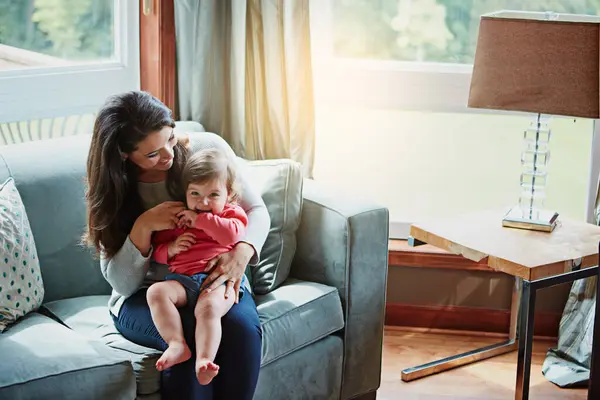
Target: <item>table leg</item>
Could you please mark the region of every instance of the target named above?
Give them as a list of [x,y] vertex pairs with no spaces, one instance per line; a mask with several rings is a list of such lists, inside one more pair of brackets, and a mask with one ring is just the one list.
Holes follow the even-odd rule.
[[523,281],[523,291],[521,301],[519,330],[518,335],[518,351],[517,370],[515,394],[515,400],[527,400],[529,397],[529,389],[532,351],[534,327],[534,316],[536,297],[536,290],[529,281]]
[[418,379],[462,366],[517,350],[516,336],[517,338],[517,328],[519,321],[519,307],[521,302],[522,278],[515,278],[515,283],[513,289],[511,309],[509,339],[506,341],[474,350],[435,361],[418,366],[405,369],[401,373],[401,379],[406,382]]
[[510,317],[509,340],[517,342],[519,320],[520,316],[521,299],[523,292],[523,279],[519,277],[515,277],[515,280],[512,295],[511,302]]
[[596,287],[595,312],[594,325],[594,329],[590,367],[590,375],[588,389],[588,400],[600,399],[600,350],[598,349],[600,345],[600,289],[600,268],[598,268]]

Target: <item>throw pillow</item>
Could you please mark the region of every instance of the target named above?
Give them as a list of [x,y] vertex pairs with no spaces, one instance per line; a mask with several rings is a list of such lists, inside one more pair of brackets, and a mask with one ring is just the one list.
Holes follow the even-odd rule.
[[18,191],[11,177],[0,186],[0,333],[19,318],[38,308],[43,301],[44,291],[35,244],[25,209]]
[[260,161],[249,161],[247,171],[249,180],[260,193],[267,207],[271,220],[271,226],[265,243],[262,249],[258,265],[250,267],[253,291],[258,294],[267,294],[279,286],[288,278],[296,248],[296,232],[301,220],[303,176],[299,163],[289,160],[262,160]]

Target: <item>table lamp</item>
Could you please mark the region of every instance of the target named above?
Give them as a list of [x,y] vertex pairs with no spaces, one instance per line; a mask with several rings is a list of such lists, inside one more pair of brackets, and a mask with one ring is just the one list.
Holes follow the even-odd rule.
[[550,156],[549,144],[551,135],[549,120],[552,115],[600,119],[600,17],[546,12],[498,11],[481,17],[468,102],[468,107],[534,113],[534,118],[524,132],[524,146],[521,158],[522,171],[520,180],[521,192],[518,203],[507,212],[502,221],[502,226],[550,232],[555,228],[558,212],[544,209],[545,192]]

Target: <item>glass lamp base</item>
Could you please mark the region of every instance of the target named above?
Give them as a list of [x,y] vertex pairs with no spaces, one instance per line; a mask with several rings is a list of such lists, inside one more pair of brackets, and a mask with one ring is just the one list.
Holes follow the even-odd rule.
[[557,212],[545,210],[535,210],[531,211],[518,206],[516,206],[509,210],[502,220],[502,226],[505,227],[547,232],[552,232],[556,225],[559,215]]

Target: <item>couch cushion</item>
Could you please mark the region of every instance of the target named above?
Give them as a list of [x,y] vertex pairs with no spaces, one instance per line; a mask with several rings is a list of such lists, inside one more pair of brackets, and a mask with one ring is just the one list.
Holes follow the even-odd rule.
[[187,132],[206,132],[206,131],[203,125],[198,122],[194,121],[176,121],[175,132],[178,134],[183,134]]
[[81,245],[81,238],[86,226],[85,182],[86,161],[90,140],[90,135],[77,135],[57,139],[27,142],[22,144],[0,147],[0,165],[7,164],[6,172],[0,167],[0,177],[8,171],[13,178],[25,206],[36,244],[45,290],[44,302],[92,294],[110,294],[110,286],[102,275],[98,259],[94,259],[90,251]]
[[288,279],[283,285],[266,295],[256,296],[256,301],[263,332],[262,357],[262,365],[266,365],[294,351],[306,346],[343,328],[344,324],[341,302],[336,288],[316,283],[292,279]]
[[31,230],[27,214],[18,191],[12,178],[8,178],[4,183],[0,183],[0,332],[4,331],[7,327],[19,318],[36,309],[41,305],[44,294],[44,288],[40,270],[39,260],[36,255],[36,246]]
[[0,398],[13,400],[30,399],[79,399],[83,398],[104,399],[131,399],[135,397],[135,381],[132,368],[128,360],[107,348],[97,341],[92,341],[45,316],[35,313],[30,313],[0,336],[0,352],[2,359],[0,366]]
[[107,307],[109,296],[86,296],[72,299],[60,300],[44,304],[43,308],[70,328],[86,337],[100,341],[131,361],[137,382],[137,393],[141,395],[156,393],[160,387],[160,373],[155,369],[155,364],[161,352],[135,344],[125,339],[116,329]]
[[[292,279],[288,279],[283,285],[266,295],[256,296],[256,302],[263,330],[262,365],[268,364],[294,351],[306,346],[343,328],[344,324],[341,303],[336,289],[325,285]],[[88,296],[80,298],[61,300],[46,304],[42,307],[73,330],[90,338],[97,339],[128,357],[133,364],[138,386],[138,394],[151,394],[159,391],[160,377],[154,365],[160,354],[159,351],[134,344],[121,336],[115,328],[107,309],[108,296]]]
[[302,189],[303,181],[301,168],[299,163],[288,160],[262,160],[249,162],[248,177],[261,195],[267,207],[271,220],[271,226],[266,240],[261,252],[259,264],[251,267],[252,288],[256,294],[266,294],[278,287],[288,278],[296,248],[296,232],[300,222],[302,202]]

